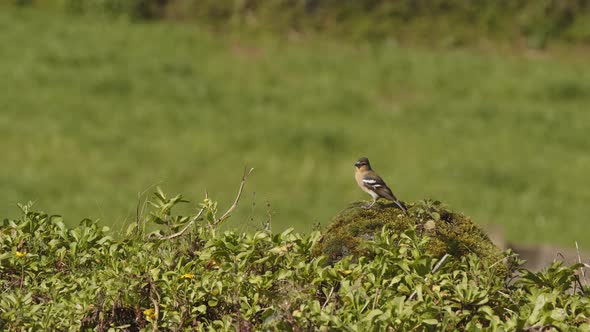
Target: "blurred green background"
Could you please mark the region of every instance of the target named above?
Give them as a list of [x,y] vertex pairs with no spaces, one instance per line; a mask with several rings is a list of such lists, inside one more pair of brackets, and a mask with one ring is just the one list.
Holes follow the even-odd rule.
[[[192,211],[207,191],[224,209],[232,203],[245,164],[256,168],[246,186],[239,210],[226,227],[249,231],[260,227],[271,213],[273,229],[293,228],[308,233],[318,222],[323,226],[351,201],[370,198],[353,183],[353,164],[356,158],[366,155],[401,200],[438,199],[482,224],[501,225],[509,240],[530,243],[542,242],[573,246],[574,241],[587,242],[590,190],[587,185],[590,166],[590,58],[585,25],[574,18],[566,25],[551,17],[537,16],[529,28],[518,15],[471,24],[451,14],[427,13],[389,24],[374,20],[373,12],[356,12],[335,23],[325,16],[300,13],[279,15],[265,27],[273,12],[256,6],[251,12],[225,12],[204,0],[203,10],[192,1],[131,1],[127,7],[121,1],[72,1],[50,2],[17,1],[0,5],[0,182],[0,215],[5,218],[17,215],[16,202],[35,201],[38,209],[64,216],[72,224],[87,216],[117,229],[134,219],[138,193],[157,183],[169,194],[182,193],[193,202],[186,207]],[[432,16],[436,22],[461,22],[455,29],[448,23],[437,32],[437,25],[423,23]],[[327,1],[339,11],[346,7]],[[243,2],[218,1],[222,4]]]

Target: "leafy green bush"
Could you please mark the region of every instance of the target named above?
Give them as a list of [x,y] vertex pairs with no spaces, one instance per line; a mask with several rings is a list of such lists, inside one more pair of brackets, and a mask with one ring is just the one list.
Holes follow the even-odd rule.
[[124,15],[136,18],[149,19],[161,17],[165,4],[169,1],[165,0],[66,0],[62,3],[67,10],[77,13],[95,13],[97,12],[112,15]]
[[[429,238],[417,236],[416,228],[410,227],[402,232],[391,232],[384,228],[364,244],[370,257],[361,256],[353,261],[351,256],[329,265],[324,257],[315,257],[309,254],[320,238],[319,231],[308,235],[295,234],[290,230],[277,234],[265,229],[252,234],[219,231],[217,204],[207,199],[200,204],[199,212],[193,216],[174,215],[174,207],[184,202],[181,196],[168,198],[159,190],[153,200],[151,213],[130,225],[124,235],[116,239],[109,229],[89,220],[83,220],[78,227],[67,228],[59,216],[31,211],[31,204],[21,205],[22,216],[15,220],[4,220],[0,229],[0,330],[62,330],[135,331],[160,330],[167,331],[220,330],[224,331],[277,330],[455,330],[478,330],[484,328],[519,330],[529,327],[589,330],[590,326],[590,288],[580,289],[576,271],[580,266],[563,267],[557,262],[540,274],[520,270],[507,278],[494,273],[497,263],[489,264],[472,254],[438,259],[427,253]],[[149,233],[145,230],[158,224],[160,229]],[[505,260],[514,260],[514,256],[507,252]]]
[[419,37],[435,42],[454,43],[483,36],[492,37],[502,36],[514,39],[524,35],[531,46],[543,47],[549,38],[561,38],[583,42],[588,40],[587,30],[581,29],[590,13],[590,0],[547,0],[487,1],[453,0],[420,1],[356,0],[284,0],[276,1],[240,0],[64,0],[66,7],[81,12],[104,11],[114,14],[146,19],[162,18],[185,19],[201,21],[222,29],[234,26],[247,27],[269,30],[308,32],[319,31],[353,37],[379,39],[404,36]]

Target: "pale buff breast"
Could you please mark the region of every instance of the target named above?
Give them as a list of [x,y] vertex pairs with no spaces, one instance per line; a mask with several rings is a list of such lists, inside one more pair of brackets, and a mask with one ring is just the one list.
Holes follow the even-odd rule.
[[355,174],[355,179],[357,183],[358,186],[364,191],[369,194],[374,198],[378,198],[378,194],[370,190],[364,185],[363,180],[363,172],[358,169],[356,169]]

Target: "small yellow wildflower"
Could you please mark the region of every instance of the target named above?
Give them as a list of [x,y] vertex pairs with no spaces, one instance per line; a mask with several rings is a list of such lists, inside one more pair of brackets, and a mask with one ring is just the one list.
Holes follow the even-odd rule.
[[15,253],[18,258],[22,258],[22,257],[26,256],[27,252],[25,251],[16,251],[16,253]]
[[156,318],[155,309],[151,308],[144,310],[143,313],[147,320],[150,321],[154,320]]
[[182,279],[192,279],[194,278],[194,274],[190,273],[187,273],[183,274],[179,277]]
[[347,276],[351,274],[352,272],[353,274],[353,270],[343,270],[341,269],[336,272],[340,273],[343,276]]

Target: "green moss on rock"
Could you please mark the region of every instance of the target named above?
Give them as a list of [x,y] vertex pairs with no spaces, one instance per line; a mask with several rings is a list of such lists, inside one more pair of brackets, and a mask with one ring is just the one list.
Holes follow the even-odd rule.
[[401,210],[390,203],[378,202],[372,208],[367,210],[362,207],[366,202],[355,202],[335,216],[332,223],[326,228],[321,239],[312,251],[314,255],[326,255],[332,263],[346,256],[364,256],[368,254],[364,249],[363,242],[374,238],[375,234],[385,227],[397,233],[402,233],[413,226],[419,236],[428,236],[430,240],[426,250],[435,257],[441,257],[447,253],[455,257],[459,257],[472,252],[490,265],[503,258],[501,250],[495,246],[486,234],[468,217],[462,214],[452,212],[440,202],[427,200],[407,205],[409,215],[405,215]]

